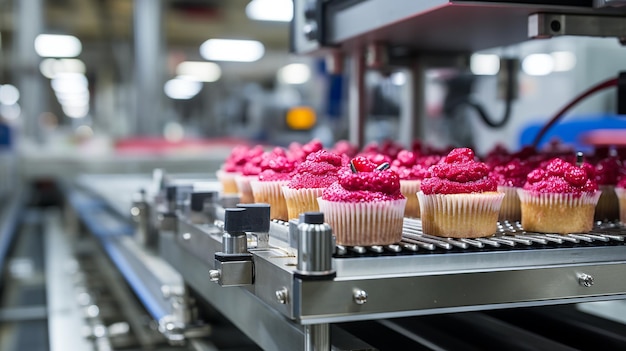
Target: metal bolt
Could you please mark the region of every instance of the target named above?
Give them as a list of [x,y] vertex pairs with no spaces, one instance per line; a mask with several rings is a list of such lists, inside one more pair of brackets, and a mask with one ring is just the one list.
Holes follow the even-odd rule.
[[594,280],[592,276],[588,274],[584,273],[580,273],[579,275],[578,273],[578,282],[581,286],[586,287],[590,287],[594,284]]
[[190,240],[191,238],[191,234],[189,233],[184,233],[182,236],[183,240]]
[[219,281],[219,280],[221,276],[221,271],[219,270],[210,270],[209,273],[210,281],[216,282]]
[[367,302],[368,294],[363,290],[359,289],[355,289],[353,292],[353,299],[355,303],[361,305],[366,303]]
[[286,304],[288,300],[288,289],[285,287],[283,287],[275,292],[277,300],[280,304]]
[[141,214],[141,209],[139,207],[135,206],[131,208],[130,212],[133,217],[135,217]]
[[317,24],[314,22],[310,22],[312,23],[308,23],[303,26],[303,32],[306,38],[306,39],[310,41],[317,40],[318,31]]

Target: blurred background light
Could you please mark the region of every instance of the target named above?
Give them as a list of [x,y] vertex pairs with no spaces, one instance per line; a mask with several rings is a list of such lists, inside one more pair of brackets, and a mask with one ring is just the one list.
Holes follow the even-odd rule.
[[390,78],[391,78],[392,85],[393,84],[397,86],[401,86],[405,84],[407,79],[406,74],[403,72],[396,72],[392,74]]
[[548,54],[531,54],[524,58],[522,62],[522,68],[523,72],[529,75],[534,76],[544,76],[549,74],[553,71],[554,67],[554,60],[552,56]]
[[495,75],[499,72],[500,66],[500,59],[498,55],[490,54],[473,54],[470,59],[470,68],[471,72],[475,75]]
[[287,113],[286,118],[286,123],[288,127],[294,130],[309,130],[315,125],[316,121],[316,113],[311,107],[301,106],[291,108]]
[[574,53],[569,51],[558,51],[550,53],[552,57],[554,64],[554,69],[553,67],[554,72],[564,72],[572,70],[576,65],[576,57]]
[[310,68],[305,64],[298,63],[294,63],[285,66],[281,68],[278,72],[278,78],[280,82],[287,84],[301,84],[305,83],[310,80],[311,73]]
[[253,0],[245,7],[246,14],[250,19],[262,21],[290,22],[293,17],[293,4],[292,0]]
[[164,91],[166,95],[170,98],[180,100],[187,100],[192,98],[200,92],[202,88],[202,83],[198,81],[181,77],[177,77],[166,82],[164,86]]
[[0,104],[7,105],[14,105],[19,100],[20,96],[19,90],[14,86],[10,84],[3,84],[5,85],[0,85]]
[[257,61],[264,55],[265,51],[264,45],[261,42],[253,40],[242,40],[220,39],[209,39],[200,46],[200,54],[204,59],[214,61],[252,62]]
[[179,64],[176,68],[176,74],[179,76],[184,76],[190,78],[188,79],[196,80],[200,82],[214,82],[220,79],[222,72],[220,66],[212,62],[190,61],[184,61]]
[[39,66],[41,72],[46,78],[51,79],[55,78],[57,74],[62,73],[76,73],[85,74],[86,70],[86,67],[83,61],[79,59],[63,59],[47,58],[42,60]]
[[39,34],[35,39],[34,44],[36,53],[42,57],[55,57],[59,58],[66,57],[77,57],[82,51],[82,45],[80,41],[77,37],[69,35]]

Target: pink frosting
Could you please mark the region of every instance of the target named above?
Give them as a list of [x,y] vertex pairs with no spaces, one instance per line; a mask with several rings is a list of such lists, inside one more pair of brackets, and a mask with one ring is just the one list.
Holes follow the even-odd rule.
[[496,191],[497,185],[494,179],[489,176],[489,170],[486,164],[475,161],[475,156],[473,151],[468,148],[458,148],[453,150],[437,164],[431,167],[430,170],[432,177],[424,179],[421,183],[421,190],[426,194],[447,194],[470,193],[476,193],[492,191]]
[[580,196],[586,193],[592,193],[598,190],[598,185],[595,180],[594,167],[586,163],[581,167],[557,158],[550,160],[545,166],[536,169],[529,173],[527,180],[523,188],[528,191],[540,193],[553,193],[572,194],[576,196]]
[[342,156],[325,150],[322,150],[309,154],[304,162],[298,165],[288,186],[295,189],[310,188],[325,188],[329,186],[338,179],[337,173],[344,164]]
[[595,168],[596,182],[600,185],[616,185],[618,178],[622,175],[623,171],[622,164],[618,157],[608,157],[601,160],[596,164]]
[[398,153],[396,158],[391,165],[391,169],[395,171],[402,180],[421,180],[430,176],[429,168],[440,160],[441,157],[435,155],[418,157],[419,153],[403,150]]
[[295,168],[295,161],[290,158],[282,148],[277,147],[269,153],[264,154],[260,163],[259,166],[262,170],[259,174],[259,181],[289,180],[291,174]]
[[526,181],[528,175],[533,169],[532,163],[528,161],[522,161],[518,159],[514,159],[509,162],[504,164],[495,166],[490,173],[490,175],[500,186],[517,187],[523,187]]
[[322,197],[325,200],[339,202],[361,202],[384,201],[404,199],[400,191],[400,187],[399,178],[397,174],[389,169],[383,170],[379,170],[375,169],[377,165],[363,157],[358,157],[353,161],[357,166],[358,172],[354,173],[347,165],[341,168],[338,173],[338,181],[332,184],[324,190]]

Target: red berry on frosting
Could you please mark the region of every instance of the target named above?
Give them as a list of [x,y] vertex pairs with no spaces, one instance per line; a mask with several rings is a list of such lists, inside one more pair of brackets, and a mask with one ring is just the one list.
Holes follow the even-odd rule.
[[377,164],[371,161],[367,158],[363,156],[359,156],[355,158],[350,162],[354,165],[354,166],[357,172],[371,172],[376,168]]

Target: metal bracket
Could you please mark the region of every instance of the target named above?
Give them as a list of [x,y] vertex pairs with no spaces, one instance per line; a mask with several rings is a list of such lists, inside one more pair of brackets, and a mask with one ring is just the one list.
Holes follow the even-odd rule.
[[574,15],[570,14],[544,13],[535,13],[528,16],[528,36],[531,38],[546,38],[565,35],[578,36],[607,37],[614,37],[618,38],[622,41],[626,40],[626,21],[623,16]]

